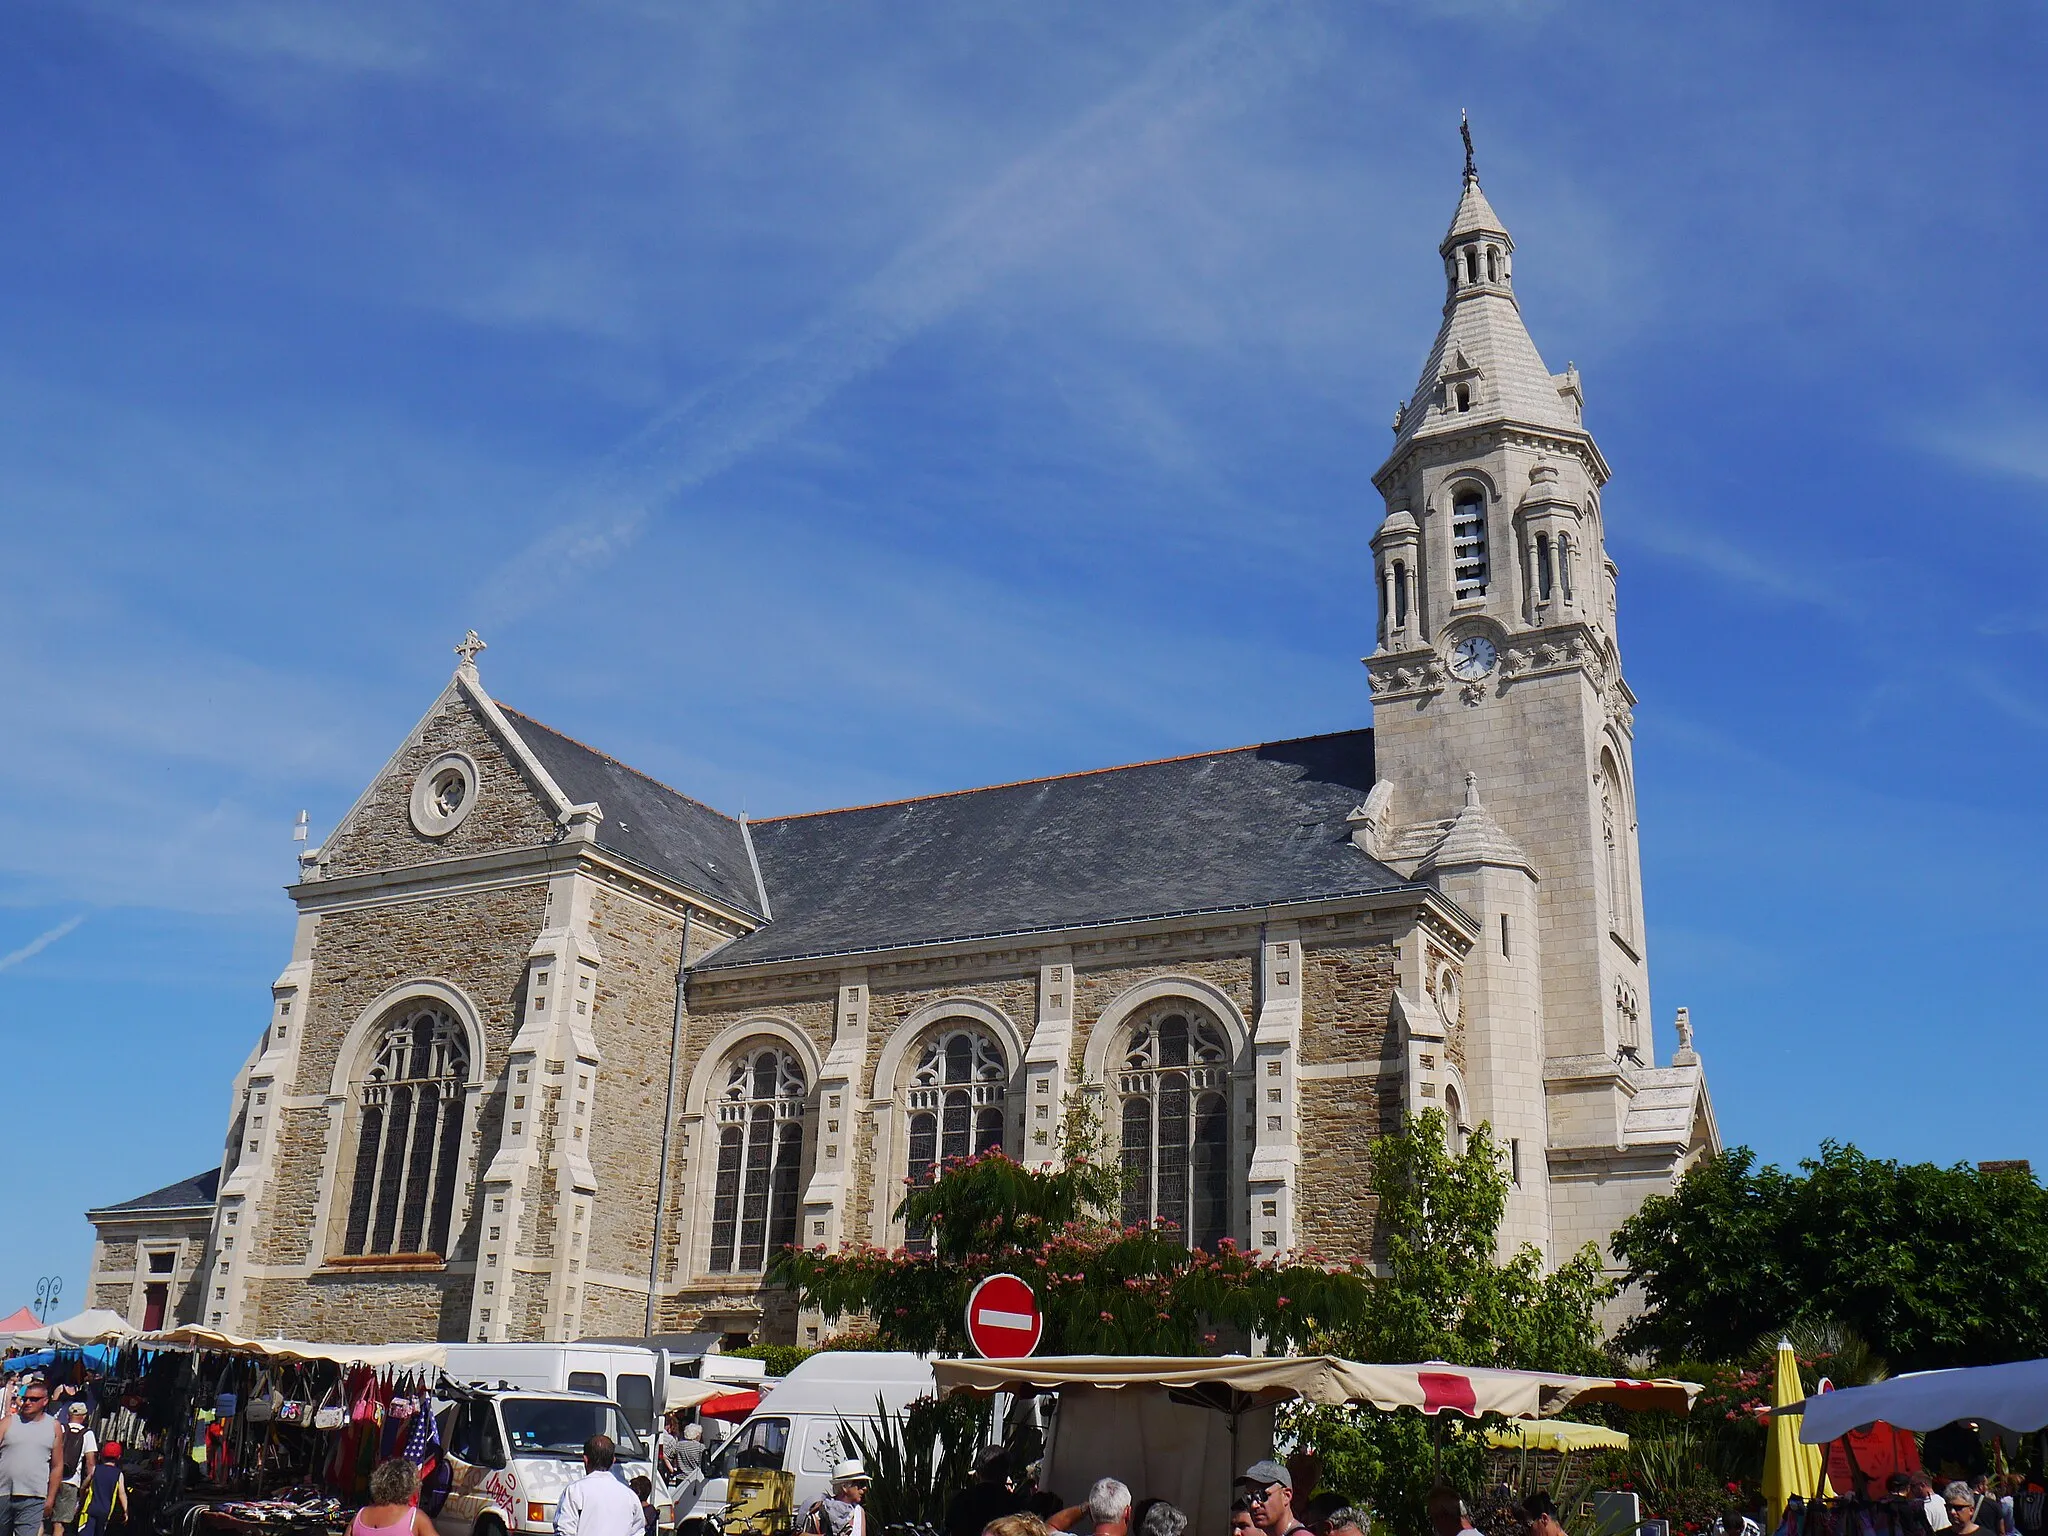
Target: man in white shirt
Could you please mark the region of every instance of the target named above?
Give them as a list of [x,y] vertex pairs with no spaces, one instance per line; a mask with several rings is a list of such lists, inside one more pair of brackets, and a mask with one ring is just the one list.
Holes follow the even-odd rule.
[[557,1505],[554,1526],[556,1536],[644,1536],[645,1518],[637,1495],[614,1474],[615,1446],[609,1437],[599,1433],[585,1443],[583,1458],[587,1474],[564,1490]]

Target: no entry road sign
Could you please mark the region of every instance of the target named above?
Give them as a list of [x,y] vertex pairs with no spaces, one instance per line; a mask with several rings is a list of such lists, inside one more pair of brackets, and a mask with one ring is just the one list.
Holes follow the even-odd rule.
[[1035,1351],[1043,1332],[1043,1317],[1030,1286],[1022,1278],[1006,1273],[986,1277],[973,1288],[967,1305],[966,1322],[970,1341],[982,1357],[993,1359],[1025,1358]]

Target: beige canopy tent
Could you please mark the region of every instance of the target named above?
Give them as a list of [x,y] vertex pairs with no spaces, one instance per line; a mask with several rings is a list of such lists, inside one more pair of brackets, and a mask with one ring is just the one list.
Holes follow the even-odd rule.
[[1241,1399],[1240,1408],[1297,1398],[1320,1404],[1360,1403],[1387,1410],[1413,1407],[1427,1414],[1451,1412],[1470,1417],[1498,1414],[1513,1418],[1550,1417],[1576,1404],[1609,1403],[1631,1408],[1686,1412],[1701,1386],[1676,1380],[1612,1378],[1459,1366],[1438,1362],[1403,1365],[1364,1364],[1335,1357],[1115,1357],[1071,1356],[1016,1360],[942,1360],[933,1362],[940,1392],[1016,1390],[1020,1385],[1049,1390],[1078,1384],[1108,1390],[1147,1386]]
[[1099,1476],[1116,1476],[1148,1495],[1167,1498],[1187,1513],[1194,1530],[1226,1530],[1232,1479],[1273,1450],[1274,1407],[1292,1398],[1328,1405],[1351,1403],[1477,1418],[1492,1413],[1525,1420],[1555,1415],[1573,1404],[1605,1402],[1686,1412],[1699,1384],[1473,1368],[1443,1364],[1369,1365],[1333,1357],[1067,1357],[1014,1360],[934,1360],[939,1393],[1058,1390],[1061,1405],[1046,1450],[1040,1484],[1076,1501]]
[[89,1309],[71,1317],[50,1324],[24,1329],[7,1337],[5,1341],[9,1346],[20,1348],[83,1347],[89,1345],[124,1341],[135,1337],[135,1332],[120,1313],[107,1309]]
[[409,1343],[372,1345],[332,1344],[282,1338],[263,1339],[247,1338],[196,1325],[185,1326],[132,1336],[134,1343],[143,1348],[233,1354],[259,1359],[389,1367],[416,1366],[446,1368],[446,1348],[439,1343]]

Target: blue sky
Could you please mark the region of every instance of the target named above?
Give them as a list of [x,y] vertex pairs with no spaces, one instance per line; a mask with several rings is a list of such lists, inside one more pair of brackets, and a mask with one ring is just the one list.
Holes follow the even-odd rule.
[[496,695],[724,808],[771,815],[1363,724],[1375,469],[1439,320],[1438,241],[1457,198],[1459,108],[1471,110],[1486,191],[1514,234],[1523,313],[1553,369],[1576,360],[1614,481],[1606,499],[1638,734],[1642,836],[1660,1054],[1677,1004],[1691,1006],[1725,1136],[1791,1161],[1829,1135],[1908,1159],[2048,1158],[2048,1134],[2026,1107],[2048,1064],[2036,983],[2048,889],[2037,765],[2048,742],[2048,403],[2038,279],[2044,220],[2043,12],[2014,5],[1248,4],[305,4],[295,0],[27,0],[0,20],[0,677],[0,1014],[15,1123],[56,1137],[0,1181],[0,1312],[54,1271],[81,1302],[90,1234],[79,1212],[187,1174],[216,1158],[229,1086],[288,953],[292,819],[306,807],[318,840],[440,687],[471,624]]

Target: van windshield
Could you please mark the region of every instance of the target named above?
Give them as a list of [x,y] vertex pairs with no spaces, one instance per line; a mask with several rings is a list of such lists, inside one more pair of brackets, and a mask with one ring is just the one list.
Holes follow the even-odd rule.
[[716,1452],[706,1467],[707,1481],[724,1477],[737,1468],[783,1469],[791,1420],[781,1417],[758,1417],[750,1420]]
[[619,1461],[646,1460],[642,1441],[615,1405],[601,1400],[509,1397],[500,1401],[511,1456],[581,1458],[585,1442],[595,1434],[605,1434],[614,1441]]

